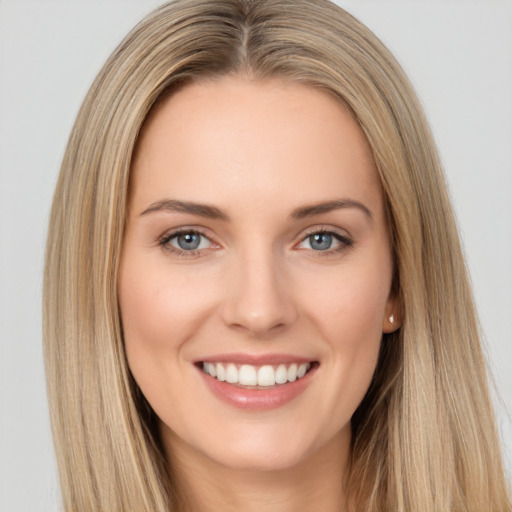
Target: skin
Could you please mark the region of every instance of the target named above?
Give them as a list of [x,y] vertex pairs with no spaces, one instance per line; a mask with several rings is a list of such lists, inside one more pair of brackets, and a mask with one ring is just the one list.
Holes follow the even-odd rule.
[[[163,443],[183,500],[182,510],[342,511],[345,500],[342,483],[346,475],[351,440],[350,419],[365,394],[376,366],[382,334],[397,329],[388,316],[397,315],[395,298],[391,295],[392,259],[382,188],[365,136],[344,106],[323,92],[304,85],[276,80],[257,81],[240,76],[231,76],[185,86],[158,105],[144,125],[133,162],[128,216],[119,279],[119,293],[127,357],[133,376],[159,418]],[[206,385],[194,361],[220,353],[290,354],[320,363],[304,392],[283,406],[270,410],[243,410],[219,400]],[[221,210],[228,220],[154,207],[166,199],[203,203]],[[290,216],[297,208],[335,200],[357,201],[370,211],[351,206],[299,218]],[[169,238],[178,227],[203,233],[199,250],[177,253],[177,237]],[[347,245],[333,237],[330,249],[319,251],[309,235],[325,229],[352,242]]]

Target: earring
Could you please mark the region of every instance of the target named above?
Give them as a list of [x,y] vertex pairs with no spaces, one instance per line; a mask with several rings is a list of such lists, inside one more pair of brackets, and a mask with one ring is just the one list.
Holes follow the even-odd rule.
[[394,314],[390,315],[389,320],[390,324],[393,324],[395,319],[394,320],[394,315],[392,315]]

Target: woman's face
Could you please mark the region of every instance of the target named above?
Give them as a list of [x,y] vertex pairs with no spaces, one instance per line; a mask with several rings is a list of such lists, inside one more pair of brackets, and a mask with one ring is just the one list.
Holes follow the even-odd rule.
[[184,453],[237,469],[285,469],[304,461],[330,446],[334,454],[348,453],[351,417],[364,396],[376,367],[382,333],[393,329],[388,317],[397,311],[391,293],[392,259],[382,191],[367,140],[346,109],[325,93],[307,86],[275,80],[253,81],[240,77],[228,77],[205,83],[187,85],[158,106],[144,126],[133,163],[129,209],[119,279],[119,292],[127,358],[133,376],[160,420],[162,437],[168,453]]

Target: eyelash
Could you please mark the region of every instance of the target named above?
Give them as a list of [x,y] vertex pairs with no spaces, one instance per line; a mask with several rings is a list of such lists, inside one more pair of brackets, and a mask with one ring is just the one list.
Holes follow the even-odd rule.
[[200,231],[196,229],[180,229],[164,235],[158,240],[158,245],[162,247],[165,250],[171,253],[176,256],[184,258],[194,258],[199,257],[204,249],[188,250],[184,250],[170,245],[170,241],[182,235],[191,234],[198,235],[207,239],[211,241],[205,234]]
[[[213,243],[204,233],[196,229],[180,229],[164,235],[158,241],[159,246],[176,256],[183,258],[195,258],[199,257],[204,249],[186,250],[180,249],[171,245],[170,242],[181,235],[191,234],[192,235],[198,235],[205,238]],[[306,233],[303,237],[299,245],[304,243],[307,239],[314,235],[321,234],[330,235],[341,244],[334,249],[318,250],[308,250],[316,257],[325,257],[330,255],[339,253],[354,245],[354,241],[347,237],[336,232],[331,229],[323,228],[316,228]]]

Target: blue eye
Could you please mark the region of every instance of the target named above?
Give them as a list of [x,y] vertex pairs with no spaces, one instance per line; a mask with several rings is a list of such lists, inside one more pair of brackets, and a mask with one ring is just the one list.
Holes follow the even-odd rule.
[[195,254],[195,251],[200,251],[204,249],[208,249],[212,247],[212,242],[205,236],[199,232],[192,230],[184,230],[164,235],[159,241],[159,245],[169,251],[177,254],[178,255],[184,255],[186,254],[191,255]]
[[333,238],[332,234],[328,233],[320,232],[322,233],[316,233],[308,237],[309,241],[310,247],[315,250],[322,251],[330,249],[333,243]]
[[188,233],[180,234],[174,237],[173,241],[175,241],[178,247],[183,250],[196,250],[200,245],[202,236],[200,234],[193,232]]
[[333,231],[319,230],[318,231],[310,232],[299,245],[299,248],[311,250],[315,253],[322,253],[331,254],[342,250],[353,245],[353,241],[347,237]]

